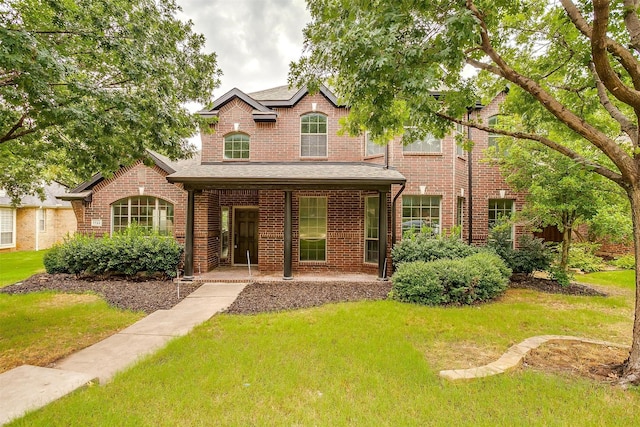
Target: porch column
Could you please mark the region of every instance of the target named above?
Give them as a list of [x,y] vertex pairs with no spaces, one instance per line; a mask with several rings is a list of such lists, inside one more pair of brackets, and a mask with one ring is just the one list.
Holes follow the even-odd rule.
[[292,272],[292,191],[285,191],[284,223],[284,265],[283,280],[289,280],[293,279]]
[[188,200],[187,201],[186,226],[185,247],[184,272],[183,280],[192,281],[193,279],[193,264],[194,242],[194,219],[195,191],[192,189],[187,189]]
[[379,210],[378,233],[379,244],[378,265],[378,280],[387,280],[386,276],[388,267],[386,264],[387,244],[387,234],[388,230],[387,223],[387,197],[388,191],[382,190],[379,193]]

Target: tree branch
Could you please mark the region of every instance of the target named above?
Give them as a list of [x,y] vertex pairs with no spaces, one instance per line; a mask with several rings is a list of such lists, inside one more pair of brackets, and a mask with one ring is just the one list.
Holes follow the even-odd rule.
[[[477,19],[480,27],[481,43],[482,50],[486,53],[496,66],[477,62],[482,68],[506,79],[517,85],[538,100],[549,112],[575,132],[580,135],[604,153],[619,169],[628,182],[637,181],[635,163],[632,158],[605,134],[578,116],[559,102],[535,81],[528,77],[521,75],[508,65],[500,55],[493,48],[483,14],[477,9],[472,0],[466,0],[466,6]],[[557,151],[561,152],[561,145]]]
[[595,162],[589,160],[567,147],[540,135],[514,131],[508,131],[486,126],[476,122],[471,122],[455,118],[439,112],[435,112],[436,115],[449,121],[490,133],[512,137],[518,139],[524,139],[538,142],[546,146],[555,151],[560,153],[573,160],[577,163],[591,169],[602,176],[622,186],[627,187],[622,175],[611,170]]
[[638,0],[624,0],[624,20],[628,33],[630,37],[630,46],[638,52],[640,52],[640,20],[637,15],[638,5]]
[[[629,74],[632,80],[635,89],[640,90],[640,65],[636,59],[630,51],[616,41],[608,37],[605,37],[606,49],[615,57]],[[589,39],[592,40],[592,29],[573,2],[570,0],[560,0],[568,16],[576,28]]]
[[593,64],[590,64],[589,67],[593,74],[600,102],[610,116],[620,124],[622,131],[626,133],[631,140],[634,147],[638,146],[638,127],[612,103],[603,84],[598,75]]

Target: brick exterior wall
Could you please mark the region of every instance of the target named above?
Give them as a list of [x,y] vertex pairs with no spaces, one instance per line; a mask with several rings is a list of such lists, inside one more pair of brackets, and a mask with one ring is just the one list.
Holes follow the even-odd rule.
[[[458,197],[464,199],[463,229],[462,235],[466,240],[468,228],[468,157],[456,155],[456,144],[453,134],[442,139],[442,152],[433,154],[405,153],[399,138],[389,144],[388,155],[365,156],[364,136],[352,137],[337,134],[340,119],[347,115],[347,109],[334,107],[322,94],[304,97],[291,108],[276,108],[278,115],[276,123],[256,123],[252,115],[253,108],[237,98],[219,108],[219,120],[210,134],[202,134],[202,162],[238,161],[223,159],[224,137],[237,131],[250,137],[250,161],[314,161],[387,163],[401,172],[407,179],[406,189],[397,200],[395,212],[395,232],[397,239],[401,238],[402,214],[402,196],[423,194],[420,187],[425,186],[424,195],[441,197],[440,224],[446,231],[456,225]],[[340,271],[377,273],[377,264],[364,263],[364,197],[374,193],[357,190],[331,190],[303,191],[293,191],[293,272]],[[284,190],[223,190],[212,188],[195,193],[194,273],[233,264],[233,240],[231,235],[229,256],[221,259],[221,209],[229,208],[230,221],[229,228],[233,236],[233,212],[236,207],[259,207],[258,242],[258,267],[261,271],[279,272],[283,269],[284,247]],[[78,222],[78,231],[100,235],[111,232],[111,204],[121,198],[139,195],[138,187],[145,186],[144,195],[158,197],[174,204],[175,235],[179,241],[184,242],[187,194],[182,188],[166,182],[166,173],[157,167],[149,167],[139,162],[117,172],[112,178],[102,181],[93,188],[93,198],[90,203],[74,202],[73,206]],[[500,197],[500,190],[506,190],[505,198],[514,200],[516,209],[522,207],[523,195],[513,193],[504,182],[497,168],[482,162],[487,144],[487,133],[473,130],[472,135],[475,144],[471,158],[473,165],[473,243],[485,243],[488,231],[488,201]],[[327,259],[323,262],[299,262],[298,210],[299,198],[305,196],[322,196],[328,199]],[[313,111],[314,102],[316,112],[327,115],[328,137],[327,157],[303,159],[300,154],[300,117]],[[498,112],[499,97],[479,112],[475,118],[484,121]],[[401,187],[395,184],[388,195],[387,204],[390,213],[393,198],[398,195]],[[392,234],[392,215],[388,214],[388,248],[390,253]],[[92,220],[102,220],[101,226],[92,226]],[[517,226],[517,234],[523,229]]]
[[44,230],[38,230],[39,225],[36,220],[40,207],[18,207],[15,212],[16,218],[16,243],[15,247],[11,248],[0,249],[0,252],[20,251],[31,250],[41,250],[48,249],[56,243],[61,242],[67,234],[73,234],[76,230],[76,218],[72,209],[67,207],[49,207],[43,209],[45,217],[45,226]]

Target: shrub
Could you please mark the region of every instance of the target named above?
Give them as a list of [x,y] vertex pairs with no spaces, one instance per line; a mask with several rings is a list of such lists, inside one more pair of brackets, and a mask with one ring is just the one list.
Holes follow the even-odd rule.
[[45,264],[48,273],[59,272],[64,272],[78,275],[83,274],[93,275],[112,274],[123,274],[129,276],[144,272],[149,273],[162,273],[170,277],[175,277],[176,271],[182,252],[182,248],[172,237],[162,236],[156,233],[147,233],[141,227],[133,226],[124,231],[100,238],[78,234],[66,239],[64,243],[48,253],[49,260]]
[[68,273],[68,271],[64,259],[64,246],[57,244],[52,247],[43,257],[43,262],[46,272],[50,274],[64,273]]
[[487,301],[494,298],[503,292],[507,287],[511,271],[497,255],[487,252],[480,252],[463,259],[442,259],[430,262],[420,261],[402,263],[393,276],[392,298],[401,301],[428,305],[451,304],[469,304],[480,301]]
[[423,261],[427,262],[442,259],[460,259],[474,254],[478,252],[478,248],[467,244],[455,236],[440,236],[434,237],[426,233],[419,233],[417,234],[407,233],[401,242],[394,245],[392,252],[392,257],[394,266],[398,266],[403,263],[417,261]]
[[589,243],[576,243],[571,245],[569,252],[568,267],[581,270],[586,273],[596,272],[601,270],[603,265],[603,259],[595,255],[595,253],[599,248],[599,244]]
[[518,239],[518,249],[513,250],[508,265],[513,271],[513,273],[519,273],[530,274],[536,271],[546,271],[549,269],[554,256],[552,249],[541,239],[525,234]]
[[552,266],[549,270],[550,278],[555,281],[562,286],[569,286],[573,278],[573,274],[567,271],[556,265],[557,266]]
[[629,254],[620,257],[612,261],[611,264],[612,265],[618,268],[631,270],[635,269],[635,257],[633,254]]

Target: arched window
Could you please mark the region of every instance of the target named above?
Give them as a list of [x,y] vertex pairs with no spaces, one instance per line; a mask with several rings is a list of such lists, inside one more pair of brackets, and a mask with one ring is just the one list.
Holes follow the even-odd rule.
[[224,138],[224,159],[249,159],[250,149],[250,139],[248,135],[241,133],[236,133],[229,135]]
[[155,231],[165,235],[173,235],[174,213],[174,209],[173,204],[158,198],[146,196],[136,196],[119,200],[112,204],[112,232],[116,232],[124,230],[131,224],[135,222],[141,227],[149,231]]
[[301,157],[327,157],[327,116],[317,113],[312,113],[301,116]]

